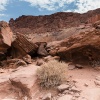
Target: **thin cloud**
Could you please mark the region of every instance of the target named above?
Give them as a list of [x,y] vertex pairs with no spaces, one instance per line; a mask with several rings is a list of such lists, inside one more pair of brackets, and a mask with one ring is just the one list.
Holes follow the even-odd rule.
[[[30,3],[30,5],[36,7],[41,10],[56,11],[58,9],[60,9],[60,11],[63,11],[63,8],[69,5],[74,2],[74,5],[77,7],[73,9],[71,7],[66,9],[66,11],[72,11],[82,13],[89,11],[87,10],[92,10],[98,8],[100,8],[100,0],[17,0],[20,2],[21,1]],[[13,1],[13,4],[15,0],[0,0],[0,12],[6,10],[6,6],[12,1]]]
[[83,13],[89,11],[87,10],[92,10],[98,8],[100,8],[100,0],[78,0],[78,2],[76,4],[78,8],[78,9],[73,10],[76,12],[78,12]]
[[74,1],[75,0],[19,0],[22,1],[28,2],[32,5],[30,6],[36,6],[42,9],[51,10],[57,10],[57,9],[62,7],[66,4],[68,4]]
[[0,0],[0,11],[6,10],[6,5],[8,4],[9,0]]
[[0,17],[7,16],[4,14],[0,14]]
[[39,9],[43,10],[41,9],[50,10],[56,10],[60,8],[63,10],[63,7],[66,6],[67,6],[73,2],[76,2],[74,4],[77,8],[71,10],[71,8],[70,8],[65,11],[73,11],[81,13],[87,12],[88,10],[92,10],[100,7],[100,0],[21,0],[19,1],[24,1],[30,3],[31,6],[39,7],[37,8]]

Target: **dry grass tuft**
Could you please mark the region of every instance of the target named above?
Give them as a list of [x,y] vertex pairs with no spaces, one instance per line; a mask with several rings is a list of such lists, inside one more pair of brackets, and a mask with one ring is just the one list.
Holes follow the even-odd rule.
[[50,61],[42,66],[40,66],[42,67],[37,70],[38,81],[40,86],[42,87],[49,88],[57,86],[61,84],[67,80],[66,76],[67,78],[67,64],[63,62],[64,63],[59,62],[55,60],[51,61]]

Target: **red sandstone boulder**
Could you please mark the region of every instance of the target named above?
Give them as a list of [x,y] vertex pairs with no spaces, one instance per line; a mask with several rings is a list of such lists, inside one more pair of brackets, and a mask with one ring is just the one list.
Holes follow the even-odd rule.
[[[100,57],[100,31],[99,29],[97,30],[86,32],[82,32],[79,34],[74,35],[61,41],[57,44],[55,44],[55,47],[53,44],[53,48],[49,51],[51,55],[51,52],[54,52],[56,50],[55,54],[56,55],[60,56],[61,59],[69,61],[73,61],[73,60],[77,63],[85,61],[83,60],[88,61],[99,61]],[[57,48],[58,48],[57,51],[56,48]]]
[[45,48],[47,43],[41,43],[38,49],[38,52],[37,53],[42,56],[47,56],[48,54],[48,53]]
[[14,58],[18,57],[16,58],[21,58],[28,54],[35,54],[38,48],[38,46],[36,44],[32,43],[31,42],[27,40],[25,36],[21,34],[17,34],[16,39],[12,42],[12,46],[11,50],[12,48],[11,53],[12,57]]
[[[35,95],[40,93],[39,88],[37,84],[37,81],[36,72],[39,67],[34,65],[30,65],[25,67],[20,67],[16,69],[14,69],[8,70],[10,69],[5,69],[4,72],[3,72],[3,68],[2,71],[3,73],[1,74],[0,75],[0,100],[36,100],[36,99]],[[0,71],[1,73],[1,68]],[[30,99],[31,98],[33,99]]]
[[13,34],[7,22],[1,21],[0,24],[0,52],[6,52],[7,49],[11,46],[12,38]]

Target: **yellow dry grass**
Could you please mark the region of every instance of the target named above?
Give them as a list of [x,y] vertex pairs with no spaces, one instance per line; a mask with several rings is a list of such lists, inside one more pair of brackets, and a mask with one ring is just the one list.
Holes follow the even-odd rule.
[[61,84],[67,80],[66,76],[67,78],[67,64],[63,62],[62,63],[55,60],[52,61],[50,61],[45,64],[38,69],[37,72],[38,81],[40,86],[42,87],[49,88],[57,86]]

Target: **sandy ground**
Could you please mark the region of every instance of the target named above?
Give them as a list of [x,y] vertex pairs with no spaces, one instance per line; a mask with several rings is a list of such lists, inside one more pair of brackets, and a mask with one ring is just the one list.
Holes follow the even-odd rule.
[[94,83],[97,81],[96,78],[98,76],[100,76],[100,70],[95,70],[97,69],[90,67],[86,66],[82,69],[78,69],[70,70],[68,72],[69,76],[71,76],[73,81],[74,79],[76,82],[76,84],[75,84],[78,89],[82,90],[81,94],[81,98],[77,99],[78,100],[100,100],[100,88],[99,84],[97,85]]
[[87,84],[89,88],[90,87],[95,87],[94,81],[95,81],[96,76],[100,76],[100,70],[97,70],[91,67],[86,67],[88,66],[84,67],[83,69],[78,69],[68,70],[68,75],[73,77],[72,78],[72,79],[78,81],[76,82],[80,83],[82,89],[82,86],[84,89],[84,84]]
[[[100,100],[100,84],[98,86],[97,84],[96,86],[95,82],[97,81],[96,78],[98,76],[100,76],[100,70],[97,70],[91,67],[85,66],[81,69],[78,69],[68,70],[68,75],[73,82],[73,80],[75,81],[75,85],[77,89],[81,90],[81,93],[79,98],[73,100]],[[56,92],[54,91],[51,92],[51,91],[52,90],[48,91],[44,91],[43,93],[43,90],[42,91],[37,88],[35,89],[35,86],[34,89],[32,92],[32,93],[37,91],[36,90],[37,90],[39,91],[34,96],[36,99],[34,100],[40,100],[39,98],[43,96],[43,94],[45,95],[46,93],[50,92],[53,93],[52,94],[53,96],[56,95]],[[4,69],[6,70],[1,70],[5,73],[0,73],[1,80],[2,79],[6,80],[5,78],[9,77],[9,74],[6,74],[13,71],[12,69],[9,69],[9,72],[8,69]],[[7,94],[9,92],[8,90]],[[100,82],[99,80],[99,84]],[[16,98],[15,100],[17,100]],[[8,88],[8,85],[7,86]]]

